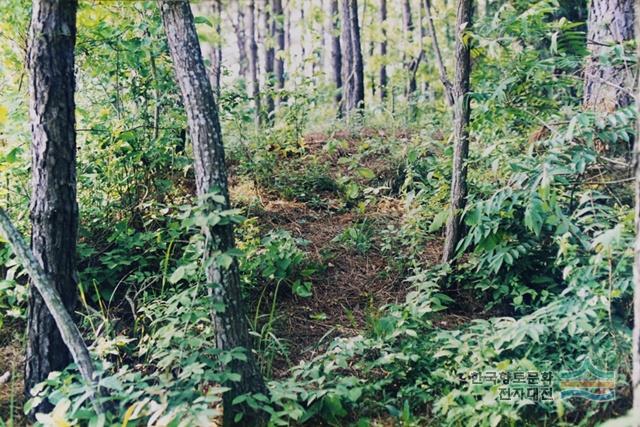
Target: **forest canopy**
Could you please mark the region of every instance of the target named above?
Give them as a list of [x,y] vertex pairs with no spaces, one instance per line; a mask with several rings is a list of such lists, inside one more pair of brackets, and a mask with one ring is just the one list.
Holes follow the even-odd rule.
[[640,170],[638,163],[638,0],[1,0],[0,5],[0,426],[432,426],[640,426]]

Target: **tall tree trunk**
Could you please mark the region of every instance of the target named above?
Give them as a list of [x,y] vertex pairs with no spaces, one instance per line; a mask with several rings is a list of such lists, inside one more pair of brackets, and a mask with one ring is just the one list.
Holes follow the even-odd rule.
[[194,11],[196,15],[215,16],[214,24],[217,40],[216,44],[209,42],[201,42],[201,49],[203,57],[209,62],[210,66],[208,73],[211,85],[216,95],[219,96],[220,84],[222,55],[221,42],[221,19],[222,9],[221,0],[217,0],[213,3],[200,3],[194,4]]
[[[633,402],[632,408],[635,413],[636,420],[640,411],[640,137],[640,101],[640,87],[636,87],[636,137],[634,145],[634,154],[633,159],[635,174],[635,234],[633,275],[634,281],[634,297],[633,301],[634,309],[634,324],[632,334],[632,377],[631,379]],[[640,36],[640,5],[636,3],[635,8],[635,31],[636,35]],[[636,55],[640,59],[640,43],[636,43]]]
[[625,89],[633,87],[633,73],[627,64],[619,64],[601,63],[600,58],[610,52],[612,47],[622,44],[633,39],[634,35],[634,13],[633,0],[592,0],[589,9],[587,42],[590,55],[585,69],[584,104],[585,108],[601,111],[612,111],[619,107],[628,106],[632,101],[632,95]]
[[[77,0],[33,0],[28,63],[30,74],[30,116],[32,139],[32,190],[30,211],[32,226],[31,247],[36,260],[50,279],[68,311],[74,313],[77,301],[76,246],[78,219],[78,207],[76,199],[76,160],[74,52],[76,36]],[[72,360],[53,319],[36,287],[32,285],[29,296],[28,335],[26,355],[25,390],[27,394],[38,383],[46,379],[50,372],[64,369]],[[50,404],[46,403],[38,409],[48,409]]]
[[335,101],[339,112],[343,112],[343,104],[342,100],[343,94],[343,84],[341,71],[342,63],[342,56],[339,15],[338,4],[338,0],[331,0],[330,7],[330,16],[332,23],[331,44],[332,74],[336,92],[335,97]]
[[282,0],[273,0],[274,29],[275,31],[274,36],[278,50],[276,54],[275,65],[274,71],[276,80],[276,87],[283,90],[285,81],[284,66],[285,40],[285,33]]
[[467,161],[469,146],[469,132],[468,128],[470,117],[470,105],[468,96],[470,89],[470,74],[471,70],[470,53],[470,48],[463,40],[464,31],[471,28],[472,22],[472,7],[471,0],[458,0],[457,11],[455,55],[455,76],[453,88],[454,106],[454,146],[452,170],[450,213],[447,221],[445,239],[443,251],[443,262],[450,262],[454,257],[456,248],[461,236],[461,215],[466,203],[467,191]]
[[364,85],[363,62],[360,38],[360,31],[358,17],[357,0],[343,0],[342,9],[342,17],[341,44],[343,49],[342,56],[342,78],[344,86],[343,96],[344,110],[347,113],[364,108]]
[[261,113],[260,88],[258,74],[258,52],[256,28],[256,17],[255,6],[256,0],[250,0],[249,7],[248,21],[249,31],[249,65],[252,90],[252,96],[254,101],[255,115],[255,121],[258,126],[261,121]]
[[387,85],[388,79],[386,63],[387,47],[386,20],[387,22],[387,0],[380,0],[380,19],[382,35],[382,40],[380,44],[380,48],[381,62],[379,73],[380,87],[380,93],[381,101],[384,102],[386,98],[387,94]]
[[306,76],[306,58],[307,52],[306,54],[305,33],[305,28],[306,26],[303,0],[300,0],[300,7],[299,11],[300,17],[299,25],[300,29],[300,35],[301,57],[301,67],[303,76]]
[[249,67],[246,48],[247,44],[246,37],[244,7],[240,1],[237,2],[236,19],[234,27],[239,58],[239,73],[242,78],[246,79],[247,77]]
[[352,105],[354,84],[354,61],[353,46],[351,40],[351,21],[350,17],[351,11],[350,4],[350,0],[341,0],[341,29],[340,42],[342,49],[342,81],[344,86],[342,93],[343,98],[342,101],[343,112],[346,113],[352,109]]
[[[327,30],[325,27],[324,22],[320,21],[319,30],[321,35],[320,40],[320,60],[319,58],[320,65],[320,69],[323,76],[326,72],[327,54],[326,56],[327,34]],[[320,0],[320,9],[324,15],[325,9],[325,0]]]
[[274,41],[275,23],[272,18],[270,0],[264,0],[263,16],[264,22],[264,37],[263,42],[264,48],[265,72],[264,76],[265,108],[266,117],[269,122],[271,120],[275,108],[275,104],[273,94],[273,87],[275,60],[275,51],[273,41]]
[[222,8],[223,10],[222,0],[216,0],[216,33],[218,37],[215,47],[213,66],[214,72],[214,88],[217,96],[219,99],[221,87],[222,65],[222,34],[221,30],[222,24]]
[[[415,75],[415,70],[417,70],[417,60],[409,53],[407,52],[405,47],[404,57],[405,57],[403,61],[407,69],[408,75],[408,80],[406,90],[406,94],[408,98],[411,97],[416,90],[417,86]],[[412,47],[413,41],[414,24],[413,21],[410,0],[403,0],[403,20],[405,39],[408,47]]]
[[[214,189],[219,189],[224,197],[224,210],[229,206],[226,170],[217,108],[203,62],[192,13],[188,1],[160,0],[163,23],[176,76],[181,91],[193,145],[197,195],[202,197]],[[230,370],[241,375],[241,380],[226,385],[231,389],[223,395],[224,425],[257,425],[265,423],[260,413],[244,405],[231,405],[237,396],[247,393],[267,393],[266,387],[250,349],[251,345],[240,288],[238,265],[235,259],[227,269],[214,262],[209,262],[206,271],[207,281],[212,285],[213,307],[224,306],[222,310],[214,310],[213,315],[217,349],[230,350],[239,347],[246,349],[246,361],[235,359],[229,363]],[[233,228],[231,224],[202,228],[208,244],[209,257],[216,251],[226,252],[234,248]],[[234,419],[237,414],[245,414],[238,424]]]
[[351,11],[350,18],[352,22],[351,25],[351,41],[353,46],[354,62],[355,87],[354,90],[354,109],[364,109],[364,99],[365,95],[364,90],[364,65],[361,44],[361,40],[360,27],[358,17],[358,9],[357,0],[350,0]]

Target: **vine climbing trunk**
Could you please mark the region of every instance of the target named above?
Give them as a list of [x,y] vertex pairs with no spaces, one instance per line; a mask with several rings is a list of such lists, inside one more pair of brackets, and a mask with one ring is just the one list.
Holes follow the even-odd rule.
[[[182,96],[193,146],[197,194],[201,197],[216,189],[224,196],[224,209],[229,207],[227,179],[218,113],[211,86],[206,74],[193,17],[188,0],[159,0],[162,19],[177,80]],[[240,381],[229,383],[230,390],[223,395],[224,415],[224,425],[261,425],[265,423],[264,414],[243,404],[232,405],[235,398],[246,393],[267,393],[266,386],[250,349],[251,345],[240,288],[238,265],[235,259],[226,269],[215,262],[209,262],[206,271],[207,280],[212,288],[212,305],[217,349],[230,350],[239,347],[246,349],[246,360],[234,359],[225,368],[241,375]],[[231,224],[212,227],[205,226],[202,231],[211,246],[206,250],[226,252],[234,248],[233,228]],[[241,421],[235,418],[242,415]]]
[[451,185],[450,212],[446,226],[445,240],[443,250],[443,262],[449,262],[453,260],[457,246],[461,236],[461,215],[466,203],[467,191],[467,160],[469,148],[469,132],[468,128],[470,117],[470,106],[469,101],[471,62],[470,57],[470,48],[464,38],[464,32],[472,26],[472,7],[471,0],[458,0],[455,45],[455,74],[453,86],[454,112],[454,123],[453,138],[454,144]]
[[[76,22],[77,0],[33,0],[28,56],[30,103],[29,111],[32,137],[31,153],[32,159],[32,188],[30,212],[32,227],[31,247],[35,258],[59,295],[66,310],[73,314],[77,303],[76,244],[78,220],[78,207],[76,199],[76,160],[74,52],[76,36]],[[31,286],[29,295],[28,328],[25,374],[25,390],[27,397],[34,386],[47,378],[50,372],[62,370],[73,360],[42,297],[35,286]],[[37,410],[47,410],[51,405],[45,401]]]

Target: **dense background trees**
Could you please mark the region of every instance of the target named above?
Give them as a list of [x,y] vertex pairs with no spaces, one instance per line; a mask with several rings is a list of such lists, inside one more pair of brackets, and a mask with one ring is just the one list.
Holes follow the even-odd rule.
[[[31,236],[34,255],[64,299],[90,349],[100,391],[97,404],[90,403],[91,388],[72,365],[50,317],[9,245],[0,242],[0,388],[0,419],[20,425],[23,385],[27,411],[38,412],[37,423],[185,425],[326,424],[488,425],[583,424],[621,417],[617,422],[632,425],[633,384],[638,384],[638,325],[634,323],[634,199],[637,72],[633,1],[407,0],[226,0],[193,4],[185,1],[95,2],[5,0],[0,9],[0,201],[23,235]],[[579,369],[587,359],[619,379],[612,402],[503,398],[503,385],[471,381],[475,372],[506,375],[552,372],[551,388],[562,391],[559,372]]]

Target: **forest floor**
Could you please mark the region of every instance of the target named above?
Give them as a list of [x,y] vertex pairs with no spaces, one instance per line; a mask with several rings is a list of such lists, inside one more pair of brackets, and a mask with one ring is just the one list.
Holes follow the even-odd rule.
[[[389,249],[383,254],[381,233],[376,232],[390,225],[399,227],[405,214],[402,196],[392,193],[374,198],[362,212],[352,206],[348,208],[337,192],[321,192],[314,195],[315,204],[283,197],[271,188],[259,187],[249,179],[237,176],[231,167],[230,182],[231,198],[242,207],[252,206],[247,213],[248,218],[255,217],[262,231],[285,229],[295,238],[303,239],[308,243],[303,247],[309,261],[320,268],[312,277],[312,295],[304,298],[285,291],[278,295],[274,333],[286,350],[277,354],[273,362],[272,377],[277,378],[285,377],[290,367],[303,360],[309,360],[323,351],[333,338],[355,336],[364,332],[375,320],[384,305],[403,301],[409,289],[405,274],[389,265]],[[307,160],[324,164],[334,180],[340,175],[353,174],[353,164],[349,167],[339,159],[354,159],[356,167],[365,167],[373,171],[378,178],[394,177],[396,165],[388,161],[388,151],[375,149],[364,153],[362,147],[372,137],[384,143],[388,136],[401,141],[410,137],[405,131],[392,136],[365,130],[356,136],[344,133],[330,135],[312,134],[305,138],[306,157],[302,159],[302,166]],[[18,337],[25,326],[21,323],[6,325],[0,333],[0,375],[7,371],[11,372],[10,387],[0,387],[0,413],[8,414],[12,404],[17,426],[21,425],[23,400],[22,377],[24,358],[22,340]],[[366,250],[362,251],[336,240],[345,230],[365,222],[373,228]],[[440,258],[442,241],[438,237],[427,241],[421,258],[425,266],[438,264]],[[444,329],[469,320],[465,316],[453,313],[444,314],[436,321]],[[333,153],[323,149],[329,140],[341,142],[341,148]],[[255,311],[255,305],[249,309],[249,314]],[[319,208],[317,200],[322,202]]]
[[[256,216],[261,230],[285,229],[294,237],[303,239],[308,242],[305,249],[311,262],[321,266],[322,271],[312,276],[312,296],[304,298],[289,294],[278,295],[277,318],[274,333],[286,348],[286,354],[275,358],[273,375],[277,378],[287,376],[288,368],[303,360],[309,360],[323,351],[333,338],[355,336],[363,333],[376,319],[384,305],[403,301],[410,288],[405,281],[406,272],[401,272],[389,265],[389,252],[383,255],[381,233],[373,232],[366,251],[361,251],[340,242],[337,238],[350,228],[366,222],[378,231],[390,226],[399,227],[405,214],[403,198],[398,194],[377,197],[360,213],[355,207],[347,208],[338,195],[330,192],[319,192],[313,203],[282,198],[278,193],[231,175],[231,199],[243,205],[254,202],[259,206],[248,216]],[[362,154],[363,146],[368,146],[372,137],[383,143],[389,137],[406,142],[410,135],[406,132],[398,132],[392,136],[365,129],[357,135],[340,132],[330,135],[316,133],[305,136],[305,149],[310,162],[325,164],[332,178],[353,173],[340,159],[358,158],[357,167],[365,167],[374,171],[377,177],[388,178],[394,175],[396,165],[388,161],[388,151],[370,150],[371,154]],[[442,241],[439,237],[427,241],[421,258],[425,266],[434,265],[440,262]],[[455,314],[450,314],[437,321],[445,327],[467,320]],[[330,153],[323,149],[329,141],[338,141],[340,149]]]

